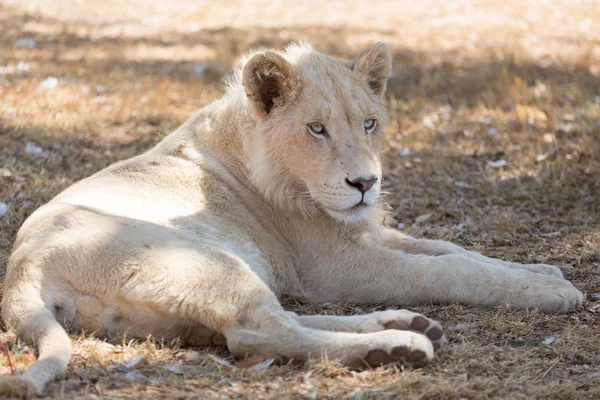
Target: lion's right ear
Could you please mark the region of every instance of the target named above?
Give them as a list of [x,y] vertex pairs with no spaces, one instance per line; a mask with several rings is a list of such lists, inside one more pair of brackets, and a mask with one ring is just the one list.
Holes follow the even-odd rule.
[[254,111],[259,116],[264,118],[271,113],[273,109],[282,105],[291,98],[294,89],[293,74],[293,68],[291,64],[280,55],[271,51],[267,51],[257,54],[247,61],[243,68],[242,80],[246,93]]

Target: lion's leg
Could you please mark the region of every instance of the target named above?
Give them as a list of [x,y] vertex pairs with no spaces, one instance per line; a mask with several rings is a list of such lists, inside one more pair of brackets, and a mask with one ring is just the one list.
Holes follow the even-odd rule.
[[476,252],[467,250],[459,246],[449,242],[437,240],[423,239],[416,239],[396,231],[390,229],[386,229],[382,236],[384,243],[392,248],[402,250],[407,253],[412,254],[422,254],[436,256],[456,254],[484,263],[515,269],[520,269],[543,274],[556,276],[562,278],[563,275],[559,267],[543,264],[523,264],[505,261],[488,257]]
[[433,360],[433,344],[425,335],[411,331],[387,330],[371,333],[359,333],[337,332],[310,328],[301,324],[298,319],[282,310],[275,299],[263,303],[247,313],[247,318],[241,323],[237,321],[226,328],[224,333],[229,350],[238,356],[257,354],[267,357],[279,358],[283,357],[303,360],[323,356],[340,361],[345,365],[358,367],[363,366],[375,367],[381,365],[396,362],[409,366],[422,366]]
[[420,314],[405,310],[385,310],[362,315],[342,316],[316,315],[307,315],[295,316],[302,326],[323,330],[346,332],[365,333],[377,332],[390,329],[399,330],[408,330],[426,335],[432,341],[436,347],[443,345],[446,341],[441,327],[439,323]]
[[[368,365],[375,366],[392,362],[401,362],[408,366],[424,365],[433,359],[433,344],[425,335],[411,331],[400,331],[392,330],[363,334],[318,330],[303,326],[291,313],[285,312],[272,290],[246,262],[225,250],[210,246],[200,247],[196,244],[195,249],[172,251],[161,249],[160,258],[154,260],[165,264],[160,274],[155,267],[152,279],[142,273],[131,278],[121,295],[125,298],[122,306],[135,310],[143,308],[152,309],[157,316],[156,320],[140,322],[146,326],[196,324],[208,327],[223,335],[231,352],[240,357],[255,354],[267,357],[304,359],[326,355],[330,358],[341,360],[344,364],[353,366]],[[128,311],[123,318],[132,323],[136,322]]]
[[540,308],[548,312],[565,312],[583,304],[583,295],[568,281],[557,277],[533,273],[525,270],[508,268],[478,261],[468,257],[454,254],[435,256],[408,254],[402,251],[395,250],[367,240],[344,246],[343,251],[334,252],[326,259],[319,260],[323,264],[307,270],[303,276],[304,291],[308,300],[314,302],[347,302],[359,304],[388,304],[405,305],[431,303],[464,303],[478,305],[509,305],[525,308]]

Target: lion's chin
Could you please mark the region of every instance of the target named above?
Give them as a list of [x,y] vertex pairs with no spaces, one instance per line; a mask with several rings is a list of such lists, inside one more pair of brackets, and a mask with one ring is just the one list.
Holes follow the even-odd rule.
[[367,204],[361,203],[349,209],[343,210],[335,210],[324,208],[327,214],[335,220],[343,223],[349,225],[357,224],[367,219],[370,211],[373,208]]

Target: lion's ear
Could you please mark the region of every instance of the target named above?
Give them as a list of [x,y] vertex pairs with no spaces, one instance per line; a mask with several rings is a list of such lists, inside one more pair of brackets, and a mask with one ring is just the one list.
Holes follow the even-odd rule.
[[265,117],[272,112],[274,108],[278,107],[284,104],[286,100],[290,100],[293,90],[293,68],[291,64],[280,55],[271,51],[266,51],[257,54],[247,61],[243,68],[243,85],[249,100],[256,114],[261,117]]
[[391,73],[392,69],[391,55],[388,44],[380,42],[361,53],[358,57],[349,64],[350,68],[354,71],[366,77],[368,85],[377,96],[383,97],[386,88],[387,80]]

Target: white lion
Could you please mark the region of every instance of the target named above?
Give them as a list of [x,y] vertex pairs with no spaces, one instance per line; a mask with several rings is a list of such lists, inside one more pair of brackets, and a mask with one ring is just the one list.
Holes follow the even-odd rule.
[[0,378],[0,394],[25,397],[42,392],[48,381],[65,371],[71,355],[70,341],[63,327],[140,337],[179,338],[200,345],[223,336],[232,354],[303,359],[324,354],[353,366],[376,366],[392,362],[418,367],[432,361],[435,347],[446,340],[438,323],[406,310],[378,312],[355,317],[301,316],[284,311],[277,298],[285,294],[311,303],[332,302],[399,304],[405,305],[448,302],[540,308],[549,312],[565,312],[579,305],[584,298],[553,265],[523,265],[495,260],[445,242],[414,239],[383,226],[383,208],[378,201],[381,180],[380,143],[386,116],[381,102],[391,70],[391,56],[387,45],[379,43],[348,64],[302,46],[291,46],[284,52],[260,51],[243,60],[225,95],[201,110],[149,152],[114,165],[74,185],[35,212],[21,227],[9,262],[2,305],[3,320],[23,338],[36,341],[39,360],[21,376]]

